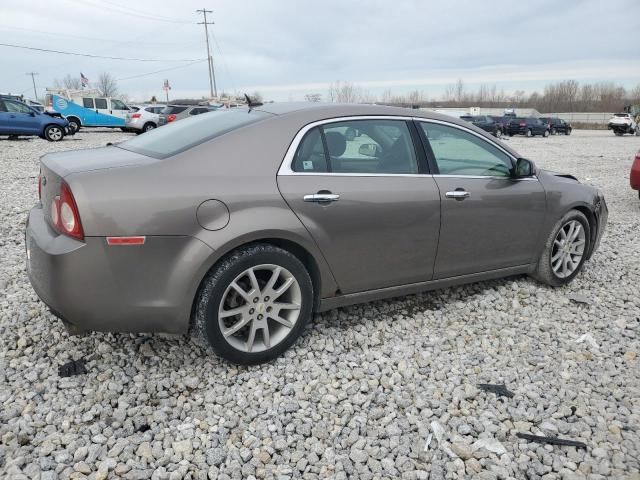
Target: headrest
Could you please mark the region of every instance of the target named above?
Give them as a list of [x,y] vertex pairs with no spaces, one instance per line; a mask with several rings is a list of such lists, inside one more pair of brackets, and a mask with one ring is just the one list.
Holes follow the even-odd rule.
[[343,155],[346,149],[346,140],[344,135],[338,132],[329,132],[325,134],[325,137],[330,157],[339,157]]

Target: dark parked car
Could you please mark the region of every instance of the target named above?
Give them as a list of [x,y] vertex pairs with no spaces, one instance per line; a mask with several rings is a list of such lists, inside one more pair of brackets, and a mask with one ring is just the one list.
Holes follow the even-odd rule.
[[566,135],[570,135],[572,130],[571,124],[559,118],[555,117],[541,117],[540,120],[547,124],[551,135],[554,135],[562,133]]
[[[41,201],[30,211],[26,228],[27,271],[34,290],[73,331],[192,332],[208,341],[216,353],[233,362],[249,364],[267,361],[283,353],[302,334],[313,313],[356,303],[512,275],[528,274],[547,284],[561,287],[572,280],[597,248],[607,220],[607,208],[601,192],[569,175],[542,170],[484,131],[459,119],[424,111],[382,106],[285,103],[224,110],[187,119],[107,147],[46,154],[40,161]],[[349,127],[361,133],[351,141],[345,137]]]
[[459,117],[462,119],[471,123],[496,137],[500,138],[503,132],[502,125],[494,120],[491,116],[482,115],[480,116],[465,116]]
[[539,118],[530,117],[526,118],[518,118],[518,117],[510,120],[507,126],[507,132],[509,136],[518,135],[525,135],[529,137],[540,135],[545,137],[549,137],[550,130],[549,126]]
[[69,122],[60,115],[53,116],[39,111],[20,101],[3,97],[0,97],[0,135],[9,135],[12,139],[21,136],[38,136],[53,142],[62,140],[66,134],[71,134],[76,133],[69,130]]
[[158,126],[191,117],[192,116],[217,110],[219,109],[219,107],[196,105],[169,105],[160,111],[158,122]]

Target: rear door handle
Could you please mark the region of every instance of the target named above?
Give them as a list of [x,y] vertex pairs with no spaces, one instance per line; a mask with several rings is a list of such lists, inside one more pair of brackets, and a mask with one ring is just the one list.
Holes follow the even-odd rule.
[[466,191],[462,190],[458,190],[454,191],[446,192],[445,196],[448,198],[452,198],[458,200],[463,200],[466,198],[470,197],[470,193]]
[[305,202],[326,203],[334,202],[339,200],[340,196],[341,195],[329,193],[318,193],[314,194],[304,195],[303,199]]

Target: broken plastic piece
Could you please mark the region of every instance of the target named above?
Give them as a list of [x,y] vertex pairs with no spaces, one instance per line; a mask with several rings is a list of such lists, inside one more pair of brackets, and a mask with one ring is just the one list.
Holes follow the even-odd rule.
[[86,374],[87,372],[84,359],[80,359],[76,360],[72,360],[60,366],[58,370],[60,377],[68,377],[77,375]]
[[514,393],[508,390],[504,384],[478,384],[479,388],[485,391],[495,393],[496,395],[503,396],[510,398],[514,397]]
[[587,447],[585,443],[578,441],[563,439],[555,437],[538,436],[529,434],[521,433],[516,433],[517,437],[537,443],[567,446],[573,446],[579,448],[586,449]]

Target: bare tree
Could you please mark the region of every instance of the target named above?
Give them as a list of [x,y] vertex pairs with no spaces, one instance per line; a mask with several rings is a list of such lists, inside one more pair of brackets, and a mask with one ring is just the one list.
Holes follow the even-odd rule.
[[95,85],[99,92],[101,96],[108,97],[116,96],[118,92],[117,80],[108,72],[104,72],[99,75],[98,80]]
[[321,102],[322,98],[322,95],[319,93],[308,93],[310,94],[305,94],[305,100],[309,102]]
[[375,96],[372,95],[367,91],[358,86],[348,82],[340,83],[342,82],[338,81],[330,84],[328,94],[330,102],[347,103],[370,103],[375,101]]
[[462,79],[458,79],[454,87],[454,96],[456,101],[459,102],[463,101],[464,97],[464,84]]
[[82,85],[80,78],[77,76],[72,76],[71,74],[67,74],[64,78],[60,79],[55,79],[53,83],[55,88],[74,90],[78,90],[81,89]]

